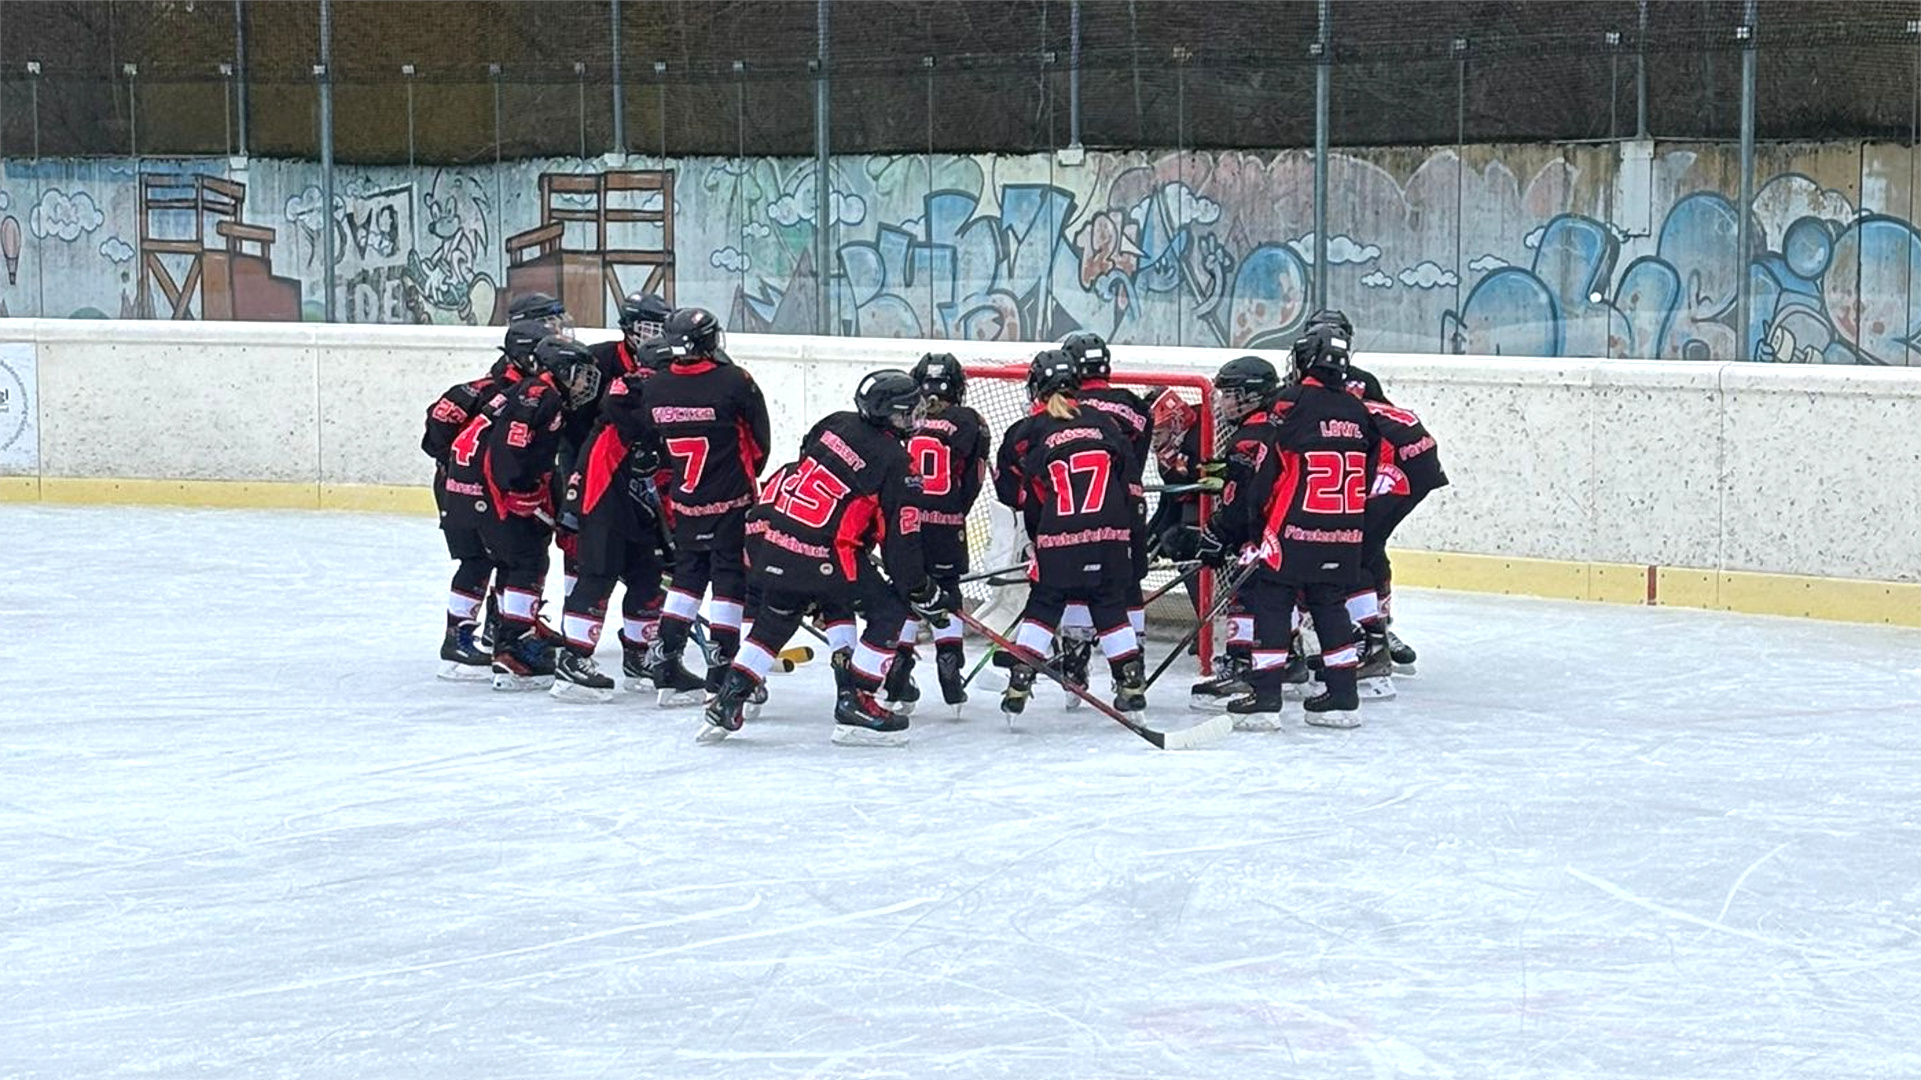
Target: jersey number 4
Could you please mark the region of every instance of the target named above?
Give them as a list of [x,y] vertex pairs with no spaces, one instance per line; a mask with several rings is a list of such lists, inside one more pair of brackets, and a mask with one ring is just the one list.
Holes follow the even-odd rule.
[[951,452],[947,445],[935,436],[916,435],[909,440],[907,446],[922,482],[922,494],[929,496],[943,496],[949,494],[953,489]]
[[777,511],[808,527],[824,528],[840,502],[850,491],[849,484],[809,457],[782,480],[779,494],[773,502]]
[[697,491],[709,454],[709,444],[706,436],[666,439],[665,444],[670,454],[679,461],[680,482],[677,489],[685,494]]
[[[1065,459],[1053,459],[1048,466],[1056,500],[1055,511],[1060,516],[1098,513],[1104,506],[1111,473],[1112,458],[1105,450],[1084,450],[1073,453]],[[1084,496],[1076,509],[1072,480],[1076,474],[1088,477]]]
[[479,442],[487,427],[491,426],[491,419],[485,414],[475,416],[461,431],[450,446],[450,455],[455,463],[462,467],[470,466],[479,447]]
[[1302,507],[1308,513],[1337,516],[1361,514],[1365,511],[1367,454],[1359,451],[1323,451],[1308,451],[1304,456],[1307,468],[1306,486]]

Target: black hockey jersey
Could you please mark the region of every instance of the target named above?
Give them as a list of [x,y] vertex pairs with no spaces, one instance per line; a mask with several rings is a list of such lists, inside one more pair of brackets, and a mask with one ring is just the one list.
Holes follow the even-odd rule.
[[1370,489],[1371,494],[1408,496],[1427,494],[1449,483],[1440,461],[1436,441],[1413,412],[1379,401],[1365,401],[1365,406],[1381,436],[1377,454],[1377,474]]
[[907,449],[920,481],[923,526],[965,528],[967,516],[975,503],[989,471],[991,439],[979,414],[968,406],[948,404],[937,414],[922,418],[907,442]]
[[884,572],[903,595],[920,587],[925,579],[920,533],[922,513],[914,468],[899,437],[848,410],[825,417],[804,437],[799,457],[772,475],[747,523],[751,565],[788,588],[817,593],[857,580],[870,548],[879,543]]
[[578,458],[575,477],[569,483],[569,498],[577,501],[570,509],[583,517],[596,514],[617,531],[632,538],[651,540],[658,536],[659,503],[654,493],[665,451],[641,401],[640,384],[652,372],[640,371],[617,378],[608,386],[601,403],[600,415]]
[[517,499],[536,499],[550,518],[554,515],[553,489],[556,455],[567,413],[564,394],[547,375],[520,379],[504,392],[504,402],[495,410],[484,410],[475,422],[488,422],[483,443],[483,464],[485,480],[496,517],[505,520]]
[[495,516],[495,501],[488,487],[486,452],[489,436],[523,379],[519,372],[509,369],[475,406],[467,421],[449,442],[436,477],[443,527],[478,528],[485,519]]
[[742,368],[705,358],[682,358],[646,380],[641,394],[650,420],[660,433],[674,478],[670,490],[677,534],[692,528],[709,533],[716,518],[751,507],[758,489],[756,478],[766,463],[770,421],[761,389]]
[[1373,481],[1380,433],[1361,400],[1342,389],[1329,389],[1310,376],[1267,409],[1248,417],[1230,438],[1226,485],[1209,528],[1230,547],[1250,546],[1269,570],[1290,581],[1349,583],[1358,575],[1367,496]]
[[1095,584],[1106,575],[1131,573],[1134,509],[1141,488],[1129,479],[1137,474],[1130,443],[1104,414],[1085,408],[1073,419],[1059,419],[1039,409],[1008,427],[998,454],[995,481],[998,500],[1022,514],[1034,544],[1040,580],[1068,588]]
[[1135,484],[1142,483],[1142,473],[1152,453],[1153,424],[1151,407],[1141,396],[1126,388],[1114,386],[1105,380],[1088,380],[1081,385],[1077,398],[1083,410],[1093,409],[1109,417],[1128,441],[1134,470],[1128,478]]
[[444,464],[453,443],[494,388],[519,376],[500,361],[485,376],[453,385],[445,390],[428,409],[421,449],[438,464]]

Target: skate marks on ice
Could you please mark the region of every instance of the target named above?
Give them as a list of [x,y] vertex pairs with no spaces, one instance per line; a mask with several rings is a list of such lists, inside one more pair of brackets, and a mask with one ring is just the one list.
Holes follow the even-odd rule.
[[[886,1076],[1195,1077],[1921,1075],[1911,1031],[1921,1010],[1921,827],[1912,762],[1921,757],[1915,633],[1769,619],[1409,592],[1401,616],[1423,670],[1352,733],[1306,729],[1294,702],[1279,733],[1235,735],[1201,754],[1157,754],[1110,721],[1040,693],[1013,738],[984,693],[961,724],[916,718],[905,753],[832,748],[830,679],[823,664],[774,678],[767,711],[719,748],[695,747],[696,718],[627,699],[589,708],[432,680],[447,565],[429,521],[374,516],[0,507],[0,536],[13,561],[0,604],[29,621],[0,659],[0,1075],[301,1077]],[[1189,721],[1176,672],[1154,714]]]

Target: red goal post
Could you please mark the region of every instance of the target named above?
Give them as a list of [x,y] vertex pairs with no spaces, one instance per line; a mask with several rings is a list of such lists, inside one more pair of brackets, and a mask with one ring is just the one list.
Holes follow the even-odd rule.
[[[1029,365],[975,362],[962,364],[967,377],[965,404],[980,412],[996,455],[1007,428],[1029,410],[1026,386]],[[995,499],[990,482],[969,514],[968,530],[971,570],[976,573],[1012,565],[1020,561],[1027,537],[1017,517]],[[1109,382],[1145,396],[1156,389],[1177,394],[1196,410],[1202,448],[1217,448],[1212,379],[1192,371],[1116,367]],[[1004,580],[998,583],[972,582],[962,589],[977,618],[996,629],[1013,621],[1025,604],[1027,588]],[[1196,615],[1185,588],[1176,584],[1148,607],[1150,635],[1168,645],[1194,625]],[[1202,670],[1211,670],[1216,627],[1204,625],[1198,637]],[[1214,599],[1214,572],[1203,569],[1198,576],[1197,599],[1204,612]],[[1154,490],[1163,484],[1157,462],[1150,459],[1145,474],[1150,513],[1162,495]],[[1143,586],[1148,594],[1176,579],[1172,569],[1152,569]],[[1201,494],[1202,521],[1212,510],[1213,497]]]

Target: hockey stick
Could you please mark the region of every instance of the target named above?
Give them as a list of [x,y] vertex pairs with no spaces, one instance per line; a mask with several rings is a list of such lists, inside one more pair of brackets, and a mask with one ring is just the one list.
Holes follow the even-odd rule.
[[1028,564],[1024,561],[1019,563],[992,570],[981,571],[962,576],[958,580],[958,584],[967,584],[986,580],[993,584],[1007,584],[1011,583],[996,580],[1006,575],[1025,572]]
[[[1150,572],[1168,569],[1177,571],[1176,577],[1143,598],[1143,607],[1152,604],[1202,569],[1202,565],[1197,559],[1161,567],[1150,567]],[[969,687],[999,649],[991,644],[963,681],[962,688]],[[1020,621],[1017,614],[1015,621],[1010,624],[1004,634],[1011,634]],[[1000,584],[1012,584],[1025,583],[1023,578],[1021,582],[995,583]]]
[[1251,576],[1258,563],[1251,561],[1235,571],[1231,578],[1220,586],[1219,593],[1210,609],[1180,641],[1176,644],[1146,681],[1146,685],[1149,689],[1171,665],[1176,658],[1184,654],[1189,644],[1197,638],[1202,628],[1216,619],[1231,601],[1242,584]]
[[962,622],[1004,651],[1035,667],[1038,672],[1156,747],[1163,749],[1187,749],[1209,744],[1226,736],[1232,729],[1232,719],[1226,715],[1218,716],[1193,727],[1169,732],[1156,731],[1139,724],[1082,688],[1074,685],[1044,663],[1036,663],[1039,657],[1020,648],[1007,638],[998,634],[962,610],[955,614]]

